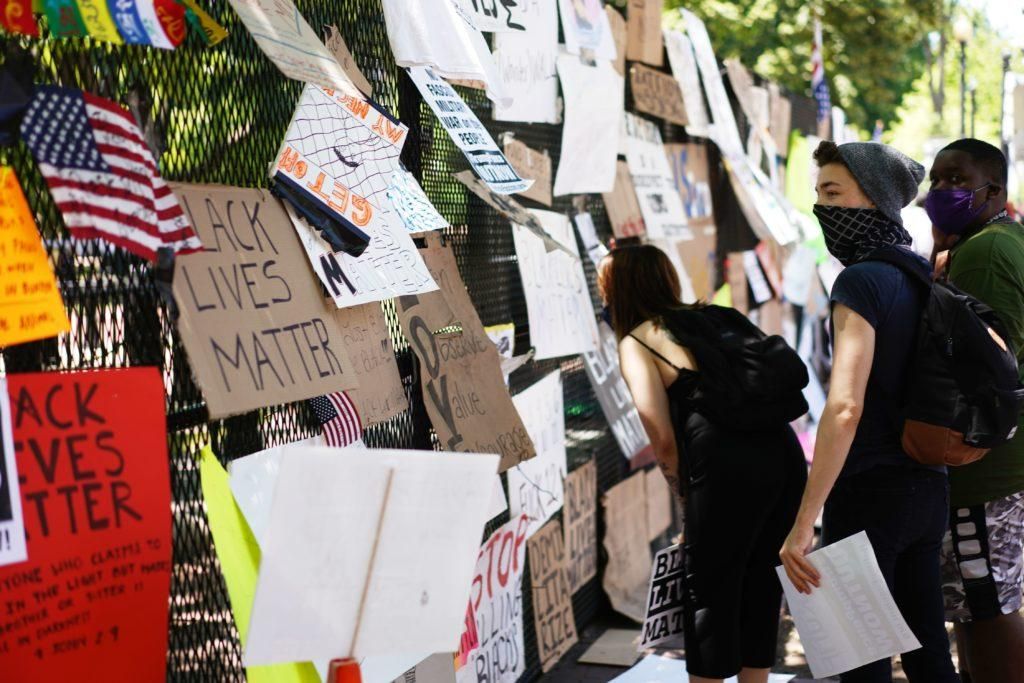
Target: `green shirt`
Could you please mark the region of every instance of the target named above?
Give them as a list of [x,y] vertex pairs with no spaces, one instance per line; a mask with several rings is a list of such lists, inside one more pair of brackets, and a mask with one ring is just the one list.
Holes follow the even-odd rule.
[[[1008,219],[1004,219],[985,228],[953,248],[950,253],[949,282],[991,307],[998,315],[1006,327],[1024,372],[1024,227]],[[951,503],[954,507],[972,506],[999,499],[1024,490],[1024,416],[1019,421],[1020,428],[1012,441],[990,451],[982,460],[965,466],[949,468]]]

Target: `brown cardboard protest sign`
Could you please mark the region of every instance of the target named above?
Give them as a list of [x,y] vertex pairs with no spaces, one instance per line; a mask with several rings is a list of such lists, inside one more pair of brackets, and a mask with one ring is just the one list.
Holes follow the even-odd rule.
[[518,194],[523,197],[528,198],[550,207],[552,203],[552,170],[550,157],[546,151],[542,152],[531,148],[510,136],[506,136],[504,144],[504,153],[509,162],[522,178],[534,180],[533,186]]
[[593,578],[597,573],[597,542],[596,525],[597,469],[593,459],[584,465],[570,472],[564,481],[565,497],[563,518],[565,523],[564,530],[565,545],[567,560],[567,574],[571,592],[575,592]]
[[[424,402],[442,448],[450,451],[497,454],[501,456],[500,472],[536,455],[532,442],[505,386],[497,349],[486,333],[467,293],[450,247],[442,247],[440,235],[430,233],[425,236],[426,247],[419,252],[440,288],[439,292],[399,297],[396,305],[402,329],[420,363],[420,379]],[[458,326],[461,330],[454,332],[437,332],[448,326]]]
[[748,282],[744,264],[744,257],[742,252],[729,252],[726,261],[726,280],[730,287],[732,307],[745,315],[749,312]]
[[652,541],[669,529],[672,523],[672,492],[661,470],[657,468],[653,468],[645,472],[645,487],[647,503],[647,522],[649,537]]
[[625,161],[619,160],[616,167],[615,185],[612,192],[602,194],[607,213],[612,226],[615,237],[621,238],[645,235],[645,227],[639,203],[628,166]]
[[637,110],[679,125],[686,125],[688,120],[681,91],[677,80],[671,75],[640,64],[633,64],[630,68],[630,84],[635,106]]
[[534,617],[538,650],[543,672],[547,673],[578,640],[565,563],[565,553],[561,523],[556,519],[547,523],[526,542],[531,575]]
[[332,308],[327,305],[285,211],[276,199],[264,190],[204,185],[176,185],[172,186],[206,250],[177,257],[172,289],[180,311],[178,326],[196,380],[206,400],[211,419],[357,387],[358,382]]
[[625,68],[627,45],[627,24],[625,18],[616,10],[610,5],[606,5],[605,10],[608,17],[609,25],[616,51],[616,57],[612,64],[619,75],[625,77]]
[[335,315],[342,334],[342,341],[359,381],[359,387],[348,391],[350,398],[355,402],[364,427],[386,421],[409,408],[383,310],[380,303],[373,302],[337,310]]
[[325,44],[327,48],[335,57],[344,72],[358,89],[368,96],[372,95],[372,87],[370,83],[361,72],[336,25],[326,26],[326,37]]
[[602,585],[615,610],[639,623],[643,623],[646,613],[646,601],[652,564],[647,525],[647,505],[644,472],[637,472],[607,491],[601,500],[605,510],[605,533],[603,544],[609,559],[604,573]]
[[770,101],[769,105],[770,113],[770,131],[775,143],[778,154],[784,158],[788,157],[789,140],[792,123],[792,105],[790,101],[777,84],[771,82],[768,87]]
[[629,0],[627,13],[628,23],[628,45],[626,53],[627,58],[632,61],[641,61],[656,66],[661,66],[663,62],[662,33],[661,21],[664,4],[663,0]]

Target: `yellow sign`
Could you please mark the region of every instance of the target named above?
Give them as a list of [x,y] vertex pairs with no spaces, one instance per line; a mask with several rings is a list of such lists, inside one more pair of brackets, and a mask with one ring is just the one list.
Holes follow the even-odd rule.
[[94,38],[116,44],[123,44],[123,40],[111,15],[106,0],[75,0],[88,34]]
[[193,0],[181,0],[181,3],[191,11],[199,21],[206,36],[207,42],[210,46],[215,45],[225,39],[228,34],[227,30],[222,26],[207,13]]
[[53,272],[32,216],[13,169],[0,165],[0,347],[47,338],[69,330],[70,325]]

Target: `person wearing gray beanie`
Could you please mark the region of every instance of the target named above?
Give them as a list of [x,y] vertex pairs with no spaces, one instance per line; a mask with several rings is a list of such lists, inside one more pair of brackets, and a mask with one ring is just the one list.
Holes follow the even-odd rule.
[[[914,200],[925,169],[892,147],[876,143],[851,143],[838,146],[824,141],[814,154],[820,168],[814,212],[819,219],[828,249],[845,267],[829,291],[832,322],[833,362],[827,401],[818,426],[813,461],[797,518],[779,554],[787,575],[797,590],[808,594],[821,585],[821,575],[806,557],[813,542],[815,521],[823,510],[822,543],[827,545],[862,532],[867,534],[881,571],[901,613],[922,646],[900,656],[910,683],[953,683],[959,680],[951,659],[944,619],[939,553],[948,522],[948,485],[944,468],[926,466],[908,457],[901,445],[901,402],[925,297],[912,272],[917,269],[926,281],[931,273],[930,264],[908,248],[912,241],[900,218],[900,210]],[[892,662],[887,657],[842,674],[842,683],[892,683]]]

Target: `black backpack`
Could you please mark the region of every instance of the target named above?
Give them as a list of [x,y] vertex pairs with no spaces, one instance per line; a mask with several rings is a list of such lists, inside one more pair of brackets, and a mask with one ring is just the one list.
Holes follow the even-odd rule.
[[757,431],[781,426],[799,418],[807,412],[808,406],[802,392],[809,380],[806,366],[797,353],[779,335],[768,336],[735,309],[708,306],[697,309],[677,311],[664,317],[663,322],[670,333],[693,354],[700,371],[696,388],[690,398],[694,410],[713,422],[725,427],[742,431]]
[[1024,394],[1019,378],[1017,358],[1005,326],[991,308],[947,282],[935,282],[898,249],[886,248],[872,253],[867,260],[883,261],[898,267],[919,283],[926,292],[903,403],[902,446],[908,455],[921,463],[931,465],[963,465],[981,459],[990,449],[1008,442],[1015,434]]

